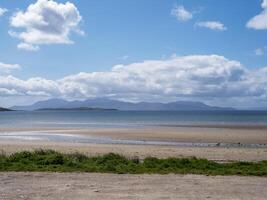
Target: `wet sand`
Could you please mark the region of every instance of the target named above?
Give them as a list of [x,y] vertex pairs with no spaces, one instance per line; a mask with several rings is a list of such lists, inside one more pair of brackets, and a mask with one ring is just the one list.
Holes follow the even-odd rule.
[[114,200],[124,199],[125,200],[163,200],[161,199],[175,200],[179,199],[184,200],[199,200],[206,199],[221,200],[225,199],[246,200],[262,200],[266,199],[267,193],[267,179],[258,177],[219,176],[182,175],[124,175],[85,173],[0,173],[0,199],[7,200],[19,199],[46,200],[58,199],[71,200],[75,199],[80,200],[92,199],[97,200],[103,199]]
[[145,128],[117,129],[96,129],[74,130],[68,130],[64,131],[65,133],[78,134],[82,134],[86,135],[95,136],[109,137],[115,139],[141,140],[167,141],[185,142],[222,143],[230,143],[253,144],[267,144],[267,128],[260,128],[248,129],[245,127],[239,127],[231,128],[227,127],[223,128],[205,127],[153,127],[149,128],[147,127]]

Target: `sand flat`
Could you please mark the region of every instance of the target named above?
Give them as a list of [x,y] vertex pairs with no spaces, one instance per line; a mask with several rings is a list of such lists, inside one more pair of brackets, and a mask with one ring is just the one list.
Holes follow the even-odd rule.
[[161,199],[175,200],[179,199],[194,200],[210,199],[217,200],[231,199],[254,200],[265,200],[267,195],[267,178],[255,177],[223,176],[180,175],[168,174],[170,175],[124,175],[108,174],[86,173],[22,173],[11,172],[9,173],[0,173],[0,199],[6,200],[17,199],[46,200],[58,199],[71,200],[75,199],[80,200],[84,200],[91,199],[98,200],[102,199],[115,200],[123,199],[128,200],[163,200]]

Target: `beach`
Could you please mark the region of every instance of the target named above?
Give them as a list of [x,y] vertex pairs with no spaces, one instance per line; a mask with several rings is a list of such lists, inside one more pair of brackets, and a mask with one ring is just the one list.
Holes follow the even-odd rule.
[[[2,136],[0,143],[0,150],[6,154],[10,154],[24,150],[51,149],[64,153],[74,153],[78,152],[90,156],[103,155],[112,152],[131,158],[138,157],[142,159],[151,156],[159,158],[178,157],[178,158],[189,157],[205,158],[221,163],[237,161],[250,161],[255,162],[267,160],[267,129],[263,126],[246,128],[241,126],[235,127],[230,126],[222,127],[167,127],[158,127],[120,128],[89,128],[79,129],[42,127],[44,128],[4,128],[0,129]],[[0,199],[6,200],[13,199],[24,199],[43,200],[62,199],[66,200],[77,199],[112,199],[135,199],[156,200],[167,199],[171,200],[180,199],[194,200],[209,199],[228,199],[257,200],[266,199],[267,178],[263,177],[227,176],[212,176],[188,174],[184,175],[178,174],[156,175],[142,174],[137,175],[129,174],[69,173],[23,172],[1,172],[0,177]],[[126,143],[130,141],[141,141],[141,144]],[[144,143],[151,141],[155,143]],[[84,138],[87,142],[82,142]],[[110,143],[115,141],[119,143]]]
[[[262,127],[257,127],[248,129],[241,127],[217,127],[156,127],[147,128],[120,128],[82,129],[53,129],[49,128],[37,129],[2,129],[0,132],[9,133],[16,133],[18,134],[28,132],[37,135],[44,132],[48,135],[59,134],[64,138],[64,136],[71,136],[94,137],[99,139],[89,143],[73,141],[66,141],[56,140],[52,141],[46,140],[32,140],[10,139],[0,140],[0,149],[8,154],[23,150],[46,149],[53,149],[61,152],[68,153],[79,152],[88,155],[99,155],[112,152],[131,157],[137,156],[141,158],[152,156],[161,158],[174,157],[190,157],[194,156],[200,158],[205,158],[219,162],[236,161],[256,161],[267,160],[267,129]],[[123,141],[142,141],[136,145],[134,142],[129,144]],[[114,144],[109,141],[120,141]],[[153,141],[152,145],[145,143]]]

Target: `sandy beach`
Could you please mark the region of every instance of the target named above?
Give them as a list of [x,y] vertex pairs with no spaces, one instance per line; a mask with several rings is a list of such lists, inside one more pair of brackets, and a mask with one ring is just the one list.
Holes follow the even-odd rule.
[[[207,143],[211,142],[216,143],[225,143],[230,144],[228,147],[200,147],[194,146],[184,147],[157,145],[137,145],[115,144],[100,144],[72,142],[64,142],[29,140],[24,141],[12,140],[0,140],[0,149],[7,153],[12,153],[23,150],[46,149],[53,149],[58,151],[67,153],[80,152],[89,155],[99,155],[112,152],[124,155],[128,157],[137,156],[141,158],[152,156],[163,158],[170,157],[188,157],[193,156],[201,158],[205,158],[221,162],[238,160],[247,161],[254,161],[267,160],[267,148],[246,148],[241,145],[244,144],[259,144],[263,145],[267,144],[267,130],[263,128],[246,129],[241,127],[237,128],[231,128],[227,127],[223,128],[205,127],[159,127],[160,128],[118,129],[81,129],[77,130],[71,129],[60,130],[44,129],[22,129],[18,130],[14,129],[2,129],[0,132],[26,132],[37,131],[45,131],[50,134],[66,134],[79,135],[117,139],[124,140],[162,141],[200,143]],[[231,147],[231,144],[241,144],[240,146]]]
[[58,199],[70,200],[75,199],[83,200],[88,199],[98,200],[103,199],[115,200],[122,199],[135,200],[139,199],[150,200],[160,200],[164,199],[173,200],[179,199],[196,200],[206,199],[221,200],[225,199],[248,200],[262,200],[266,199],[267,193],[267,179],[258,177],[219,176],[181,175],[124,175],[85,173],[17,173],[0,173],[0,199],[6,200],[15,199],[47,200]]

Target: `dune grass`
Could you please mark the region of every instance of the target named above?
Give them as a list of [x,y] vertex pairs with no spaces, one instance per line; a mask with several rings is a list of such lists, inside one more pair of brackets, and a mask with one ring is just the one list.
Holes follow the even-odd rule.
[[37,150],[32,152],[28,151],[21,152],[10,155],[0,154],[0,171],[20,171],[43,172],[88,172],[111,173],[118,173],[141,174],[145,173],[154,174],[154,173],[161,174],[173,173],[182,174],[195,174],[216,175],[220,175],[267,176],[267,161],[263,161],[255,163],[251,162],[216,163],[216,162],[205,159],[191,158],[173,158],[161,159],[152,157],[148,157],[141,161],[137,158],[129,159],[123,156],[117,154],[111,153],[102,156],[88,157],[82,154],[74,153],[76,154],[64,154],[51,150]]

